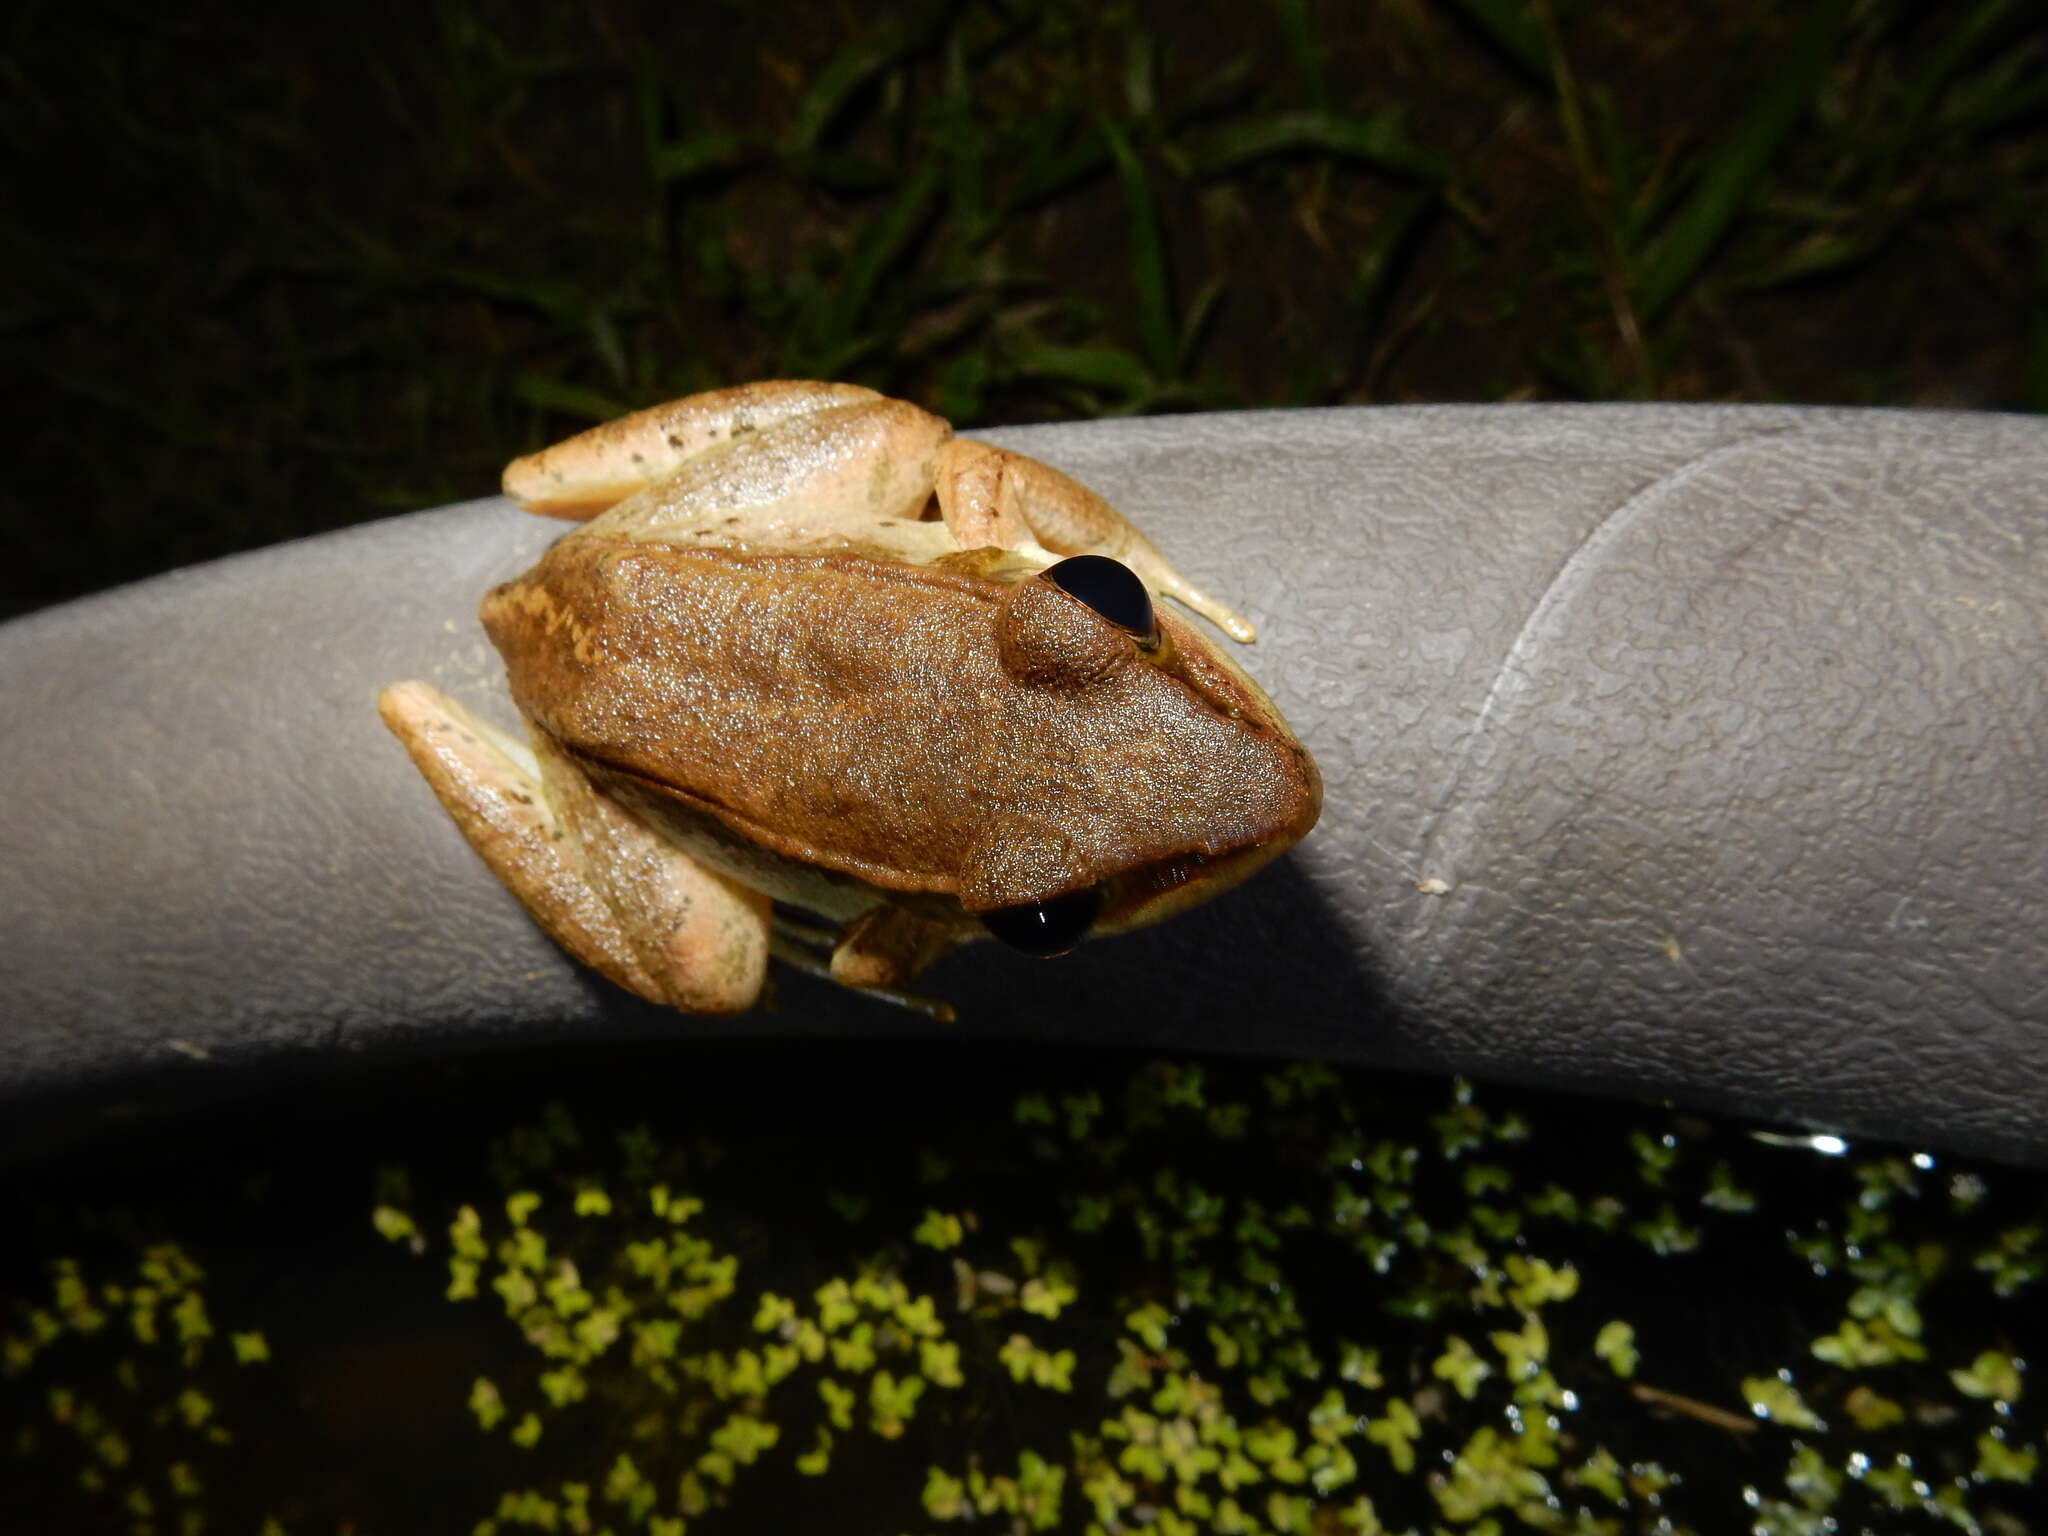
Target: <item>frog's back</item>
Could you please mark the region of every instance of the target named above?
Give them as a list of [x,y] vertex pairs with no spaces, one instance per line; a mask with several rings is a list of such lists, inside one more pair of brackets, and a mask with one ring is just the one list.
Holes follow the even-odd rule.
[[1307,763],[1298,744],[1258,735],[1144,666],[1082,697],[1023,685],[1005,673],[992,635],[1007,586],[976,575],[849,554],[760,554],[581,536],[554,547],[528,575],[491,593],[483,612],[522,711],[594,772],[718,822],[744,843],[888,890],[960,897],[972,910],[1082,886],[1165,857],[1219,854],[1275,835],[1278,806]]

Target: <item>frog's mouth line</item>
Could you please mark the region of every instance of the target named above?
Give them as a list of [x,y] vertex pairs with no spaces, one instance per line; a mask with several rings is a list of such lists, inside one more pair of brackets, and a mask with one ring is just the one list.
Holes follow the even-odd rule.
[[1168,858],[1115,878],[1106,886],[1103,912],[1090,932],[1100,936],[1145,927],[1203,903],[1243,882],[1294,843],[1292,839],[1236,849],[1216,856],[1194,851]]

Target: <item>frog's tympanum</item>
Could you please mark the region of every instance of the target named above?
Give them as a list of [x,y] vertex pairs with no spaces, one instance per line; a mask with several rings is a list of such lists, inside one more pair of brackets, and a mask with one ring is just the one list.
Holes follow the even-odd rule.
[[1193,624],[1154,607],[1153,593],[1170,594],[1241,642],[1253,639],[1245,620],[1180,577],[1147,539],[1100,496],[1036,460],[955,437],[943,419],[854,385],[772,381],[697,396],[635,413],[511,464],[503,484],[529,511],[587,521],[554,544],[528,573],[488,593],[480,611],[529,732],[522,745],[421,681],[385,688],[380,711],[467,839],[546,930],[573,955],[644,998],[689,1011],[740,1011],[757,998],[770,952],[845,984],[946,1013],[896,989],[962,941],[988,934],[1037,956],[1163,918],[1233,885],[1306,834],[1320,811],[1318,770],[1265,694]]

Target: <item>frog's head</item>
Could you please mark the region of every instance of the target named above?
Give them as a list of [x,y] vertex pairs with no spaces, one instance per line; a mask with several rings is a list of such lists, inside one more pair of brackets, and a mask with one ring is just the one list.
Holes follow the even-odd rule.
[[1115,559],[1083,554],[1012,584],[993,621],[996,654],[1017,716],[1036,746],[1013,759],[1012,782],[994,792],[998,804],[960,869],[959,900],[1002,940],[1030,953],[1058,954],[1086,936],[1143,926],[1184,910],[1236,884],[1307,834],[1319,816],[1322,789],[1316,766],[1265,693],[1191,624],[1156,610],[1143,581]]

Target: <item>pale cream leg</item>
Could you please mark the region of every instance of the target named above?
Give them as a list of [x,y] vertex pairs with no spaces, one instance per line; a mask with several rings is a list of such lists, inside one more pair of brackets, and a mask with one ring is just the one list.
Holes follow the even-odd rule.
[[379,710],[468,842],[541,927],[575,958],[649,1001],[691,1012],[737,1012],[751,1006],[762,985],[768,949],[768,900],[704,869],[595,791],[574,767],[558,760],[536,764],[525,748],[428,684],[415,681],[392,684],[380,693]]
[[696,395],[654,406],[593,428],[510,464],[504,472],[503,490],[532,512],[578,520],[590,518],[701,453],[795,417],[838,406],[884,399],[875,392],[857,385],[796,381],[765,381]]
[[1254,627],[1234,610],[1181,577],[1151,541],[1100,495],[1040,461],[993,446],[954,438],[939,448],[936,492],[943,517],[963,549],[992,545],[1019,549],[1029,540],[1058,555],[1100,554],[1122,561],[1154,590],[1171,596],[1216,624],[1234,639],[1247,644],[1255,639]]
[[892,547],[908,538],[914,546],[900,557],[914,559],[953,547],[943,524],[919,522],[929,503],[941,449],[951,433],[945,421],[903,401],[875,398],[798,414],[698,453],[605,512],[585,530],[593,536],[783,550],[839,544]]

